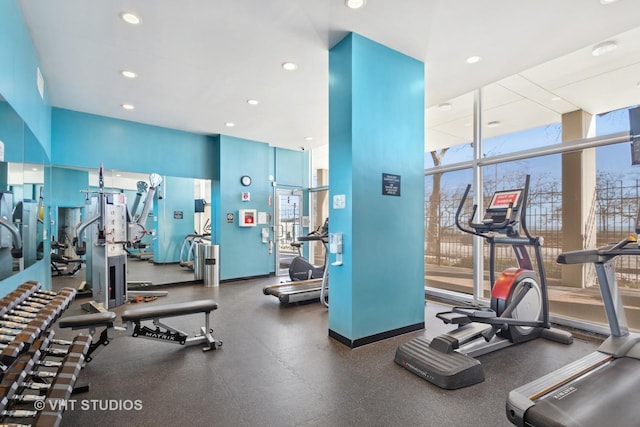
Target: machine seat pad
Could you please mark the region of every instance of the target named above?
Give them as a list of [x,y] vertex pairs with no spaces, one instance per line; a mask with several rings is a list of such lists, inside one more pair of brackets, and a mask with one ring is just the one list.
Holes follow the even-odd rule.
[[126,310],[121,313],[121,319],[124,321],[139,321],[157,318],[173,317],[198,313],[205,312],[210,312],[217,309],[218,305],[214,300],[210,299],[203,300],[171,304],[132,309]]
[[108,326],[113,323],[116,317],[116,313],[108,311],[107,312],[103,312],[79,315],[64,317],[59,320],[58,326],[62,328],[84,328],[92,326]]

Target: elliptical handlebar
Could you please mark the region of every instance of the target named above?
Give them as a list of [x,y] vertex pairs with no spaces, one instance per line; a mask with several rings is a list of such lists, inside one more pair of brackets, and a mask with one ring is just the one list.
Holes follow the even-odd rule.
[[525,184],[522,199],[520,210],[520,225],[525,235],[528,239],[532,241],[540,239],[539,237],[533,237],[530,233],[526,225],[526,212],[528,201],[528,197],[530,182],[530,176],[528,173],[525,177]]
[[509,204],[504,220],[498,223],[478,223],[472,222],[477,210],[478,204],[473,204],[473,211],[468,222],[469,228],[463,227],[460,222],[460,217],[469,192],[471,188],[471,184],[469,184],[466,189],[456,212],[455,221],[457,228],[464,232],[486,238],[490,237],[488,235],[477,230],[484,230],[488,231],[504,229],[512,222],[511,217],[513,209],[513,203]]
[[[460,203],[457,209],[455,217],[455,224],[458,229],[466,233],[477,235],[482,237],[486,237],[472,229],[467,229],[461,225],[460,220],[461,213],[471,188],[471,184],[468,184],[466,188]],[[477,209],[477,204],[474,204],[472,213],[471,217],[469,221],[469,225],[472,226],[472,221],[475,216]]]
[[[487,239],[492,237],[488,233],[494,231],[499,231],[506,232],[510,236],[517,235],[510,226],[514,226],[519,222],[521,228],[527,239],[532,242],[540,239],[531,235],[526,224],[526,213],[530,182],[530,175],[526,174],[525,181],[520,200],[516,200],[517,208],[514,208],[514,202],[510,202],[504,212],[504,219],[499,222],[493,222],[492,219],[477,223],[473,221],[477,212],[478,205],[474,204],[471,216],[467,222],[468,227],[465,227],[460,220],[465,203],[472,186],[468,184],[455,214],[455,224],[458,229],[466,233],[476,235]],[[514,209],[518,209],[519,213],[518,218],[513,218]]]

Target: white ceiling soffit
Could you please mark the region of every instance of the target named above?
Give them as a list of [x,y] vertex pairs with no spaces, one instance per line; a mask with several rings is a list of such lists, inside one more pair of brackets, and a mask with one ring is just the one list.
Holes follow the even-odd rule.
[[[343,0],[314,0],[296,1],[274,0],[211,0],[127,2],[123,0],[18,0],[39,56],[53,106],[204,134],[224,134],[294,149],[319,147],[328,143],[328,50],[347,33],[352,31],[425,62],[426,108],[465,95],[475,88],[495,83],[513,93],[503,101],[526,109],[522,112],[511,110],[512,115],[534,114],[534,108],[560,113],[573,106],[596,112],[627,102],[633,96],[607,93],[607,73],[623,87],[622,79],[632,77],[640,48],[637,33],[640,0],[621,0],[605,6],[598,0],[453,0],[370,0],[362,10],[347,10]],[[619,64],[613,69],[588,65],[590,46],[613,37],[619,42]],[[457,119],[428,120],[449,138],[462,138],[469,130],[452,129]],[[137,12],[143,22],[136,26],[125,24],[118,16],[123,11]],[[281,62],[294,61],[300,66],[295,72],[283,72]],[[118,72],[128,68],[138,73],[138,79],[126,80]],[[521,120],[504,117],[498,130],[503,131]],[[500,101],[485,114],[510,111]],[[479,63],[469,66],[464,60],[473,54],[483,57]],[[562,98],[562,103],[548,104],[545,92]],[[121,109],[123,102],[136,105],[132,112]],[[246,99],[259,99],[259,105],[249,106]],[[236,123],[233,128],[224,126],[226,121]],[[561,64],[553,59],[566,56]],[[601,65],[610,60],[602,56]]]

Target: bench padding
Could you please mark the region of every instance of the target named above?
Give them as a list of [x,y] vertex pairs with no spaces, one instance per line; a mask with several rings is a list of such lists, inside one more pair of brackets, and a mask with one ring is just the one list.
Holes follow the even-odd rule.
[[116,317],[116,313],[107,311],[108,312],[103,312],[65,317],[59,320],[58,326],[62,328],[84,328],[92,326],[107,326],[113,323]]
[[148,307],[124,310],[121,314],[121,319],[126,322],[129,321],[139,321],[157,318],[163,318],[180,316],[198,313],[207,313],[217,309],[218,305],[214,300],[210,299],[196,301]]

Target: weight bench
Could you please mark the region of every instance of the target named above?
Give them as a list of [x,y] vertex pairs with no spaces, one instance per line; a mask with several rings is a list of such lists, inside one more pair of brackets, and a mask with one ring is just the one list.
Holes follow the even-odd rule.
[[[80,258],[69,258],[58,254],[52,253],[50,262],[52,271],[59,275],[68,275],[73,276],[82,268],[82,264],[84,264],[84,260]],[[59,264],[66,266],[60,269]]]
[[[58,326],[62,328],[81,329],[89,329],[90,335],[94,336],[97,329],[103,327],[100,337],[91,343],[85,360],[89,363],[97,352],[109,344],[110,340],[122,334],[138,338],[143,338],[188,346],[201,344],[205,344],[203,351],[214,350],[223,345],[222,341],[214,339],[210,321],[211,312],[217,309],[217,303],[211,299],[130,309],[122,311],[121,318],[124,326],[115,326],[116,313],[112,312],[103,312],[66,317],[59,320]],[[200,328],[200,334],[191,337],[186,333],[161,322],[162,319],[188,315],[202,313],[205,317],[205,325]],[[141,323],[145,321],[151,321],[155,329]]]

